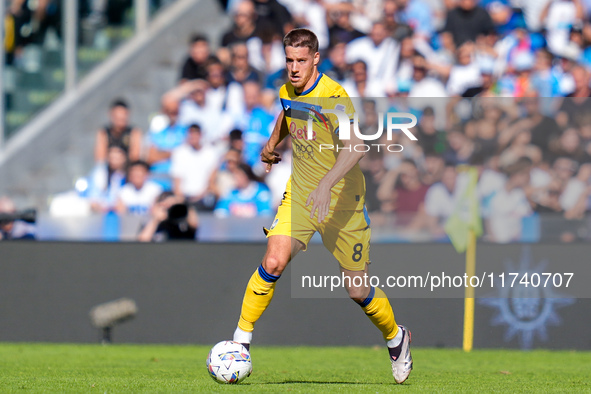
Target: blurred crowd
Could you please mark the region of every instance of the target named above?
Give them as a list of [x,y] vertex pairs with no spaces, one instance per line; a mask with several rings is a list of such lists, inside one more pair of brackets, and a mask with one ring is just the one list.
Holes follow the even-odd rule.
[[179,83],[162,96],[159,114],[151,119],[149,130],[142,131],[129,124],[129,104],[120,99],[112,101],[106,126],[97,132],[95,151],[96,166],[84,191],[92,211],[137,214],[151,217],[140,236],[141,240],[195,236],[198,225],[198,212],[210,211],[220,217],[251,217],[272,214],[279,203],[291,170],[290,140],[279,145],[284,160],[267,175],[258,157],[270,134],[279,111],[278,89],[286,80],[282,36],[294,27],[307,27],[318,35],[321,55],[320,71],[343,85],[351,97],[360,97],[360,130],[376,131],[385,111],[411,112],[419,118],[416,143],[397,133],[392,142],[405,146],[401,153],[368,152],[360,164],[367,178],[367,205],[376,226],[393,226],[408,234],[428,234],[433,239],[444,239],[443,225],[468,185],[463,165],[477,166],[479,173],[478,191],[489,241],[500,242],[522,241],[540,213],[562,217],[565,223],[559,231],[560,240],[569,241],[585,238],[577,224],[591,207],[591,106],[589,85],[591,61],[591,0],[303,0],[230,0],[224,4],[234,23],[215,43],[201,32],[190,35],[186,59],[179,65]]

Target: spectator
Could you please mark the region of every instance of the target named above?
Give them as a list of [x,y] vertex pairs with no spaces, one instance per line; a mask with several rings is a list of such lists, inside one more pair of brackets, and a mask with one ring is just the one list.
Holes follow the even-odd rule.
[[[254,37],[258,37],[260,34],[257,28],[257,16],[254,4],[251,0],[241,0],[231,12],[234,21],[232,28],[223,35],[221,43],[221,48],[227,48],[236,43],[245,43],[250,39]],[[228,58],[222,55],[218,51],[218,55],[221,58]]]
[[471,157],[474,152],[475,148],[474,142],[470,139],[461,131],[457,129],[453,129],[448,132],[448,148],[444,154],[444,158],[446,162],[453,163],[454,165],[465,164],[469,162]]
[[259,85],[253,82],[244,83],[244,99],[246,110],[235,123],[239,127],[243,130],[242,136],[243,144],[243,161],[250,166],[258,173],[264,172],[264,165],[260,160],[260,153],[271,135],[274,125],[275,117],[266,111],[261,105],[261,93]]
[[111,103],[109,114],[110,122],[103,128],[98,130],[96,137],[95,148],[95,162],[104,164],[107,160],[107,153],[110,147],[117,147],[123,150],[129,161],[139,160],[141,149],[141,142],[142,138],[141,131],[137,128],[130,126],[129,121],[129,106],[124,100],[116,99]]
[[241,85],[235,82],[227,83],[225,75],[226,75],[223,64],[216,58],[211,58],[207,66],[207,81],[209,84],[209,88],[206,93],[206,101],[211,111],[216,111],[216,113],[226,112],[230,114],[234,114],[242,112],[245,104],[243,100],[244,94]]
[[115,209],[118,197],[121,189],[126,182],[127,158],[122,148],[114,146],[108,149],[107,163],[98,163],[95,167],[90,178],[88,194],[91,202],[91,209],[96,212],[104,213]]
[[[589,165],[580,166],[577,176],[572,176],[566,179],[567,166],[570,166],[569,170],[571,174],[575,174],[576,163],[569,158],[557,159],[554,168],[564,174],[558,176],[563,179],[564,188],[559,198],[560,206],[565,213],[565,217],[569,219],[580,218],[587,209],[588,188],[588,184],[590,173],[590,169]],[[565,165],[565,168],[560,168]]]
[[343,83],[343,87],[350,97],[378,97],[383,96],[383,90],[381,86],[375,85],[370,86],[368,83],[367,70],[367,65],[363,60],[358,60],[351,65],[351,72],[349,77]]
[[162,187],[157,183],[148,179],[150,174],[150,168],[147,162],[141,161],[131,162],[128,169],[127,183],[122,187],[117,204],[116,210],[120,214],[125,214],[144,215],[148,213],[156,199],[162,192]]
[[429,4],[421,0],[396,0],[397,10],[396,14],[398,21],[411,27],[414,31],[415,37],[419,37],[424,40],[429,41],[433,33],[434,29],[432,24],[433,22],[433,16]]
[[348,44],[352,41],[359,38],[364,37],[363,33],[353,27],[350,20],[351,10],[343,8],[338,10],[331,11],[329,14],[329,18],[333,25],[329,27],[330,46],[332,47],[340,43],[344,44]]
[[449,69],[449,77],[447,83],[447,93],[451,96],[463,96],[468,89],[480,86],[482,85],[481,75],[481,71],[479,66],[472,58],[474,48],[472,44],[465,43],[457,49],[457,63]]
[[428,71],[427,64],[425,57],[416,51],[412,59],[413,65],[413,71],[411,84],[411,88],[409,93],[409,97],[424,98],[429,97],[431,102],[429,105],[433,105],[432,98],[443,97],[447,97],[447,93],[443,84],[438,80],[427,75]]
[[[401,26],[408,27],[409,30],[411,30],[410,26],[402,25],[397,21],[397,15],[396,15],[398,7],[396,1],[397,0],[383,0],[382,16],[383,15],[382,19],[388,31],[395,39],[400,41],[400,37],[395,35],[395,33]],[[412,35],[412,31],[411,31],[409,35]]]
[[591,161],[589,154],[585,151],[585,147],[580,138],[579,130],[575,127],[570,127],[563,131],[560,137],[551,142],[550,150],[552,155],[555,157],[567,157],[581,164],[587,163]]
[[285,6],[284,6],[276,0],[254,0],[254,5],[258,18],[257,22],[262,30],[267,30],[270,34],[282,37],[295,27],[292,16]]
[[258,73],[248,62],[249,57],[247,44],[238,42],[234,44],[230,47],[231,59],[230,64],[230,68],[226,75],[226,80],[230,83],[235,82],[243,85],[247,81],[259,83],[261,79]]
[[392,82],[397,65],[399,50],[398,43],[388,35],[388,31],[384,23],[380,22],[375,22],[368,36],[356,39],[347,44],[346,53],[346,61],[351,64],[357,61],[362,61],[366,64],[367,70],[367,83],[371,88],[370,92],[375,92],[382,86],[382,93],[378,96],[383,96],[383,86]]
[[445,166],[445,162],[443,159],[442,155],[431,152],[427,152],[425,155],[421,175],[421,182],[426,185],[429,186],[441,181],[444,174]]
[[239,129],[233,129],[229,134],[229,141],[230,145],[229,148],[237,151],[241,154],[244,148],[244,142],[242,138],[243,132]]
[[481,154],[486,157],[491,157],[497,152],[498,148],[498,141],[497,128],[493,120],[489,119],[483,119],[477,122],[476,136],[474,140],[475,142],[475,151]]
[[496,79],[493,73],[493,64],[492,60],[484,60],[480,66],[480,77],[481,85],[477,87],[469,89],[463,93],[463,97],[495,97],[499,96],[498,88]]
[[317,0],[297,0],[295,1],[290,1],[287,5],[293,17],[295,24],[299,27],[308,29],[314,32],[318,39],[319,45],[319,49],[322,53],[329,47],[329,34],[327,22],[327,14],[326,9],[323,5],[324,2]]
[[424,201],[428,186],[423,184],[420,179],[418,168],[412,159],[405,159],[398,169],[389,171],[378,191],[378,197],[382,202],[387,212],[392,211],[397,214],[397,223],[404,225],[408,225],[411,221],[418,220],[418,215],[424,214]]
[[[541,49],[536,52],[536,60],[532,77],[532,83],[534,90],[536,90],[542,98],[547,98],[560,96],[560,90],[558,78],[556,76],[552,71],[552,67],[553,55],[546,49]],[[550,102],[552,101],[546,99],[545,101]]]
[[329,49],[328,58],[323,60],[319,67],[319,71],[322,72],[332,79],[340,83],[344,82],[346,75],[348,71],[348,66],[345,59],[345,51],[346,45],[343,43],[336,43],[333,47]]
[[145,225],[138,236],[139,242],[160,242],[170,240],[195,240],[198,226],[198,216],[195,210],[184,203],[182,199],[170,192],[162,192],[158,197],[151,210],[151,215],[150,219]]
[[179,97],[174,93],[167,93],[162,98],[162,115],[153,119],[151,123],[149,135],[147,161],[151,166],[152,176],[165,190],[171,190],[172,184],[169,176],[170,168],[170,159],[172,150],[182,144],[186,137],[187,131],[187,127],[178,122],[179,110]]
[[553,177],[545,188],[540,188],[535,197],[535,203],[534,207],[536,212],[543,214],[554,213],[563,213],[563,209],[560,202],[560,197],[564,190],[565,185],[558,177]]
[[490,213],[487,224],[489,237],[493,242],[504,243],[518,241],[522,235],[522,219],[532,214],[532,208],[526,196],[524,189],[529,183],[530,179],[531,161],[526,158],[521,158],[515,163],[505,168],[505,172],[508,178],[504,186],[492,197],[490,205]]
[[264,215],[272,215],[271,199],[271,195],[266,185],[258,181],[248,164],[240,163],[233,172],[236,188],[223,198],[216,204],[215,211],[216,216],[221,217],[225,217],[230,216],[246,218]]
[[209,42],[205,36],[201,34],[192,34],[190,41],[190,47],[189,54],[182,67],[181,75],[180,79],[181,83],[196,79],[205,79],[207,74],[206,67],[210,54]]
[[541,13],[540,20],[546,30],[546,39],[549,49],[554,52],[561,52],[569,41],[569,37],[571,26],[583,19],[584,15],[583,6],[581,0],[549,0]]
[[578,65],[573,67],[572,71],[572,75],[574,83],[574,91],[566,97],[586,98],[591,97],[591,89],[589,85],[590,78],[589,71],[583,66]]
[[173,179],[173,191],[176,196],[181,197],[191,203],[196,205],[198,209],[209,209],[213,208],[214,201],[209,197],[210,192],[209,188],[210,178],[217,166],[220,158],[215,149],[211,147],[202,145],[202,133],[199,125],[195,124],[189,127],[186,142],[172,151],[171,161],[170,174]]
[[232,117],[225,112],[215,107],[209,103],[206,98],[209,90],[209,84],[203,80],[199,79],[190,82],[184,85],[190,93],[181,101],[179,108],[178,123],[183,126],[187,127],[193,124],[200,124],[202,131],[202,144],[218,146],[225,145],[226,141],[227,135],[233,124]]
[[[481,212],[483,217],[488,217],[490,213],[490,202],[492,198],[506,183],[506,178],[498,169],[498,156],[486,157],[480,153],[475,153],[470,159],[469,165],[477,167],[479,175],[477,187]],[[459,173],[457,182],[461,185],[467,184],[468,180],[468,173]]]
[[413,77],[413,57],[415,53],[415,50],[413,41],[413,37],[410,35],[405,37],[401,38],[400,43],[399,57],[396,70],[395,71],[395,79],[398,83],[399,86],[402,83],[410,83]]
[[524,156],[529,157],[529,152],[533,149],[539,149],[539,147],[533,146],[531,143],[531,133],[528,129],[523,129],[516,134],[509,144],[503,151],[499,158],[499,164],[503,167],[516,162],[519,158]]
[[554,119],[545,115],[541,112],[539,99],[535,93],[532,93],[528,96],[534,96],[524,98],[523,102],[526,114],[527,114],[523,125],[531,130],[531,143],[542,149],[543,154],[547,154],[549,151],[549,145],[553,138],[557,137],[560,133],[559,127]]
[[212,174],[210,178],[210,188],[217,200],[219,200],[227,195],[236,188],[233,172],[241,162],[241,151],[235,148],[231,147],[226,153],[221,164]]
[[430,234],[436,237],[443,237],[445,234],[443,227],[448,218],[452,215],[463,190],[458,186],[457,179],[457,174],[455,166],[449,164],[445,166],[440,182],[435,183],[429,187],[425,196],[426,226]]
[[[36,236],[36,228],[34,224],[11,216],[17,212],[14,202],[6,196],[0,198],[0,241],[5,240],[34,240]],[[2,218],[3,214],[10,218]]]
[[378,190],[387,172],[384,163],[384,154],[376,149],[371,149],[366,155],[363,160],[360,161],[360,165],[366,181],[366,207],[369,213],[378,212],[381,210],[381,202],[377,197]]
[[555,118],[558,124],[564,128],[573,125],[579,126],[585,124],[584,117],[591,111],[591,90],[589,86],[590,77],[587,69],[581,66],[575,66],[572,70],[572,75],[574,83],[574,91],[569,94],[563,99]]
[[536,92],[532,80],[532,72],[535,62],[534,56],[528,52],[522,52],[515,56],[512,67],[514,71],[514,75],[508,75],[507,78],[508,83],[506,87],[501,87],[501,93],[514,97],[527,97],[531,92],[535,92],[539,97],[539,92]]
[[494,30],[494,24],[489,14],[481,7],[477,5],[476,0],[458,0],[457,7],[448,12],[443,34],[449,34],[453,39],[455,46],[458,47],[468,41],[475,42],[479,36],[488,34]]

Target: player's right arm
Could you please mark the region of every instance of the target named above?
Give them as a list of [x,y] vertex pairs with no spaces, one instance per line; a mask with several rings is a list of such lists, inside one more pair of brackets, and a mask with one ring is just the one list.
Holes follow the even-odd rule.
[[273,131],[267,143],[263,149],[261,153],[261,161],[267,164],[266,172],[270,171],[273,164],[277,164],[282,160],[279,153],[275,151],[276,146],[289,134],[289,130],[287,124],[284,111],[282,110],[279,115]]

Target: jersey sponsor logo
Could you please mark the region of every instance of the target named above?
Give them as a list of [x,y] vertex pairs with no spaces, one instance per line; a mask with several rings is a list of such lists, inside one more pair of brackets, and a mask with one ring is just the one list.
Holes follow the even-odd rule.
[[316,141],[317,137],[316,132],[315,130],[312,130],[312,138],[309,138],[307,130],[308,130],[307,125],[302,128],[298,128],[296,123],[293,120],[290,124],[289,129],[290,134],[294,140],[302,140],[304,139],[309,140]]
[[311,159],[314,157],[314,147],[311,145],[303,145],[298,143],[294,143],[293,146],[293,152],[294,158],[306,160]]

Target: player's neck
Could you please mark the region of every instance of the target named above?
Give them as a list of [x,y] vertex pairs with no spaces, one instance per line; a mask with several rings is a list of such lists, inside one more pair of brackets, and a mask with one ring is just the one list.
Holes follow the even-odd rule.
[[318,70],[316,66],[310,78],[304,87],[300,89],[295,88],[294,86],[294,91],[299,95],[311,88],[315,83],[319,75],[319,71]]

